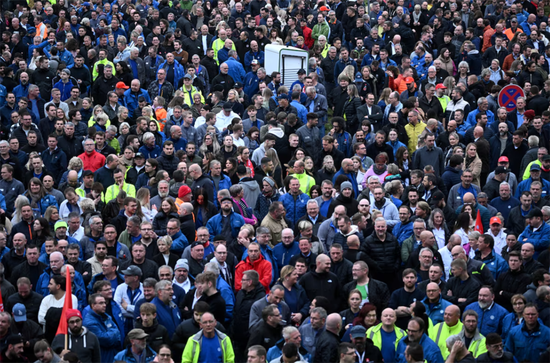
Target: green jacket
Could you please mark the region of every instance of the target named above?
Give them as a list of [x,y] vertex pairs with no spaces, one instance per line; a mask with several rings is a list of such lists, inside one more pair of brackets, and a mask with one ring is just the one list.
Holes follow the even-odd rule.
[[432,327],[429,331],[429,337],[439,346],[442,356],[446,360],[450,353],[447,348],[446,343],[446,339],[451,336],[459,334],[463,330],[463,326],[462,322],[458,321],[457,325],[450,327],[444,322],[439,323]]
[[95,64],[94,63],[92,75],[93,77],[93,81],[95,81],[99,75],[97,68],[99,64],[105,65],[110,64],[112,67],[112,72],[114,77],[116,74],[116,68],[114,64],[106,58],[107,59],[102,60],[98,60]]
[[416,246],[416,238],[413,230],[413,234],[408,238],[403,241],[401,248],[401,258],[404,264],[406,264],[408,260],[410,255],[413,251]]
[[[199,332],[189,338],[182,356],[182,363],[197,363],[199,358],[203,335],[202,330],[199,331]],[[221,347],[222,348],[223,362],[218,363],[235,363],[235,357],[232,345],[230,338],[219,330],[215,330]],[[210,363],[216,363],[215,361]]]
[[328,40],[330,31],[330,27],[326,21],[322,21],[324,22],[320,24],[319,23],[314,26],[312,30],[312,40],[317,41],[320,35],[324,35],[327,39],[328,42]]
[[[477,359],[480,355],[487,352],[486,341],[485,337],[484,336],[480,334],[479,329],[476,329],[476,331],[473,338],[472,339],[469,347],[468,350],[472,353],[473,357]],[[457,335],[463,340],[461,341],[465,341],[465,337],[464,330],[463,328],[462,331]]]
[[[381,335],[382,323],[379,324],[368,329],[366,334],[368,338],[372,340],[375,346],[382,350],[382,339]],[[398,342],[404,337],[406,336],[406,332],[394,325],[394,330],[396,334],[395,349],[397,349]]]
[[[119,186],[116,184],[112,184],[114,185],[109,186],[103,195],[103,203],[107,203],[113,199],[115,199],[119,193]],[[128,197],[134,197],[135,199],[136,193],[135,186],[131,184],[125,182],[122,189],[125,191]]]

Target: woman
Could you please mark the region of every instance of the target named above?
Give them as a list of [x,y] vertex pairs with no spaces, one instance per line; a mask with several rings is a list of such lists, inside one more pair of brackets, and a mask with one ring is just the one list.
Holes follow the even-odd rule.
[[170,252],[171,247],[173,241],[171,237],[167,235],[158,238],[157,245],[158,251],[159,249],[159,254],[153,256],[152,260],[157,263],[158,266],[162,266],[167,265],[174,269],[177,262],[179,258],[179,256]]
[[408,185],[410,176],[409,167],[411,165],[411,161],[408,149],[405,145],[405,147],[400,147],[397,151],[395,157],[395,164],[398,166],[400,174],[403,180],[405,180],[405,184]]
[[469,64],[465,61],[461,61],[458,66],[458,72],[456,73],[455,78],[457,84],[461,82],[465,83],[463,84],[468,84],[467,79],[470,74],[470,69]]
[[56,222],[60,219],[59,215],[59,211],[58,207],[54,206],[49,206],[44,214],[44,218],[48,221],[51,234],[52,233],[54,233],[54,226]]
[[250,156],[251,152],[248,148],[244,146],[241,146],[237,148],[237,160],[239,165],[242,165],[241,164],[250,169],[251,172],[250,177],[254,178],[255,172],[254,173],[255,167],[255,165],[251,159],[250,161]]
[[153,228],[155,232],[158,236],[163,236],[167,235],[167,231],[166,227],[169,220],[174,218],[179,220],[178,210],[176,204],[172,199],[167,197],[161,203],[161,209],[155,216],[153,220]]
[[[133,72],[130,68],[127,61],[120,61],[115,65],[116,71],[116,77],[126,85],[130,85],[133,79],[134,79]],[[147,87],[143,87],[141,88],[145,88]]]
[[225,167],[223,170],[224,174],[226,174],[231,180],[232,184],[236,184],[240,181],[236,173],[236,168],[237,170],[238,163],[236,158],[231,157],[226,160]]
[[199,149],[199,156],[203,157],[207,151],[210,152],[215,155],[220,151],[220,145],[215,134],[213,133],[208,133],[204,136],[202,144]]
[[194,208],[193,212],[195,221],[196,229],[202,226],[206,226],[207,221],[218,213],[216,208],[213,203],[213,202],[208,200],[208,195],[203,188],[198,188],[193,191],[193,204],[192,202]]
[[[254,216],[253,211],[243,196],[245,195],[243,186],[240,184],[235,184],[230,187],[229,190],[231,197],[233,201],[233,211],[241,215],[244,219],[245,223],[250,224],[254,226],[258,224],[258,219]],[[255,205],[256,201],[255,199],[250,205]]]
[[82,99],[82,107],[80,110],[82,120],[86,120],[90,119],[93,109],[92,111],[92,106],[93,104],[91,99],[87,97],[86,97]]
[[428,224],[428,229],[431,230],[434,235],[438,248],[439,249],[445,247],[450,236],[445,220],[444,214],[442,210],[436,207],[432,212],[429,219]]
[[377,103],[377,105],[382,109],[383,113],[386,106],[386,105],[390,104],[389,97],[392,91],[390,88],[384,88],[380,95],[379,99]]
[[48,194],[43,185],[42,181],[37,178],[31,178],[28,188],[24,195],[27,197],[31,207],[33,211],[33,214],[35,219],[43,216],[49,206],[53,206],[58,207],[57,200],[52,195]]
[[471,183],[481,187],[480,178],[482,167],[482,162],[477,153],[477,146],[474,142],[467,145],[466,150],[465,157],[462,169],[463,171],[469,169],[472,173],[473,179]]
[[398,139],[398,135],[396,130],[392,128],[389,132],[389,139],[386,143],[386,144],[393,148],[394,159],[398,151],[397,150],[401,147],[406,147],[406,145],[400,141]]
[[282,168],[280,160],[276,151],[273,147],[266,152],[265,156],[271,159],[273,163],[273,170],[272,174],[273,178],[276,182],[279,185],[283,185],[282,180]]
[[353,321],[353,326],[360,325],[364,327],[368,330],[369,328],[378,324],[379,322],[377,318],[377,313],[376,306],[371,303],[365,303],[360,310],[359,314]]
[[270,32],[269,39],[270,40],[272,44],[277,44],[284,45],[280,31],[276,28],[272,28]]
[[299,240],[301,238],[307,238],[312,243],[311,252],[318,255],[324,253],[325,253],[324,246],[319,240],[316,235],[320,226],[320,224],[313,225],[311,221],[305,220],[299,221],[297,226],[299,237],[295,240]]
[[403,194],[404,190],[403,186],[400,180],[393,180],[391,181],[386,183],[384,186],[385,192],[390,194],[390,199],[395,205],[398,208],[402,205],[401,196]]
[[523,312],[527,303],[526,298],[521,294],[517,294],[511,297],[511,303],[513,308],[513,312],[508,313],[510,314],[505,315],[502,321],[502,334],[503,338],[505,340],[511,329],[519,325],[523,322]]
[[428,203],[423,201],[421,201],[417,203],[417,207],[415,211],[415,213],[416,217],[422,219],[426,222],[428,222],[429,217],[431,213],[431,209]]
[[150,201],[150,189],[143,187],[137,191],[136,196],[137,201],[140,203],[142,212],[144,217],[144,221],[152,222],[154,218],[157,213],[156,206],[151,210]]
[[317,185],[315,185],[311,187],[309,191],[310,199],[314,199],[321,196],[322,195],[322,191],[321,186]]
[[246,148],[247,147],[248,147],[251,154],[260,146],[259,138],[260,132],[258,128],[254,126],[252,127],[251,127],[247,134],[244,138]]
[[166,140],[166,137],[164,133],[159,131],[158,128],[158,122],[153,119],[148,122],[149,132],[151,132],[155,137],[155,145],[157,145],[162,146]]
[[350,159],[352,159],[353,165],[353,169],[356,174],[356,182],[358,186],[358,190],[361,191],[363,190],[362,182],[364,178],[365,172],[365,171],[362,165],[361,158],[358,156],[354,156]]
[[452,91],[455,87],[456,86],[456,82],[453,76],[447,76],[443,82],[443,85],[448,88],[444,90],[443,94],[450,97],[451,99],[452,95]]
[[125,110],[120,111],[123,107],[119,107],[118,118],[120,122],[120,126],[119,131],[120,131],[120,135],[117,140],[121,146],[126,146],[126,139],[129,134],[130,130],[130,126],[128,122],[124,122],[123,117],[128,114],[128,110],[124,107]]
[[494,59],[491,61],[491,65],[489,69],[491,75],[490,76],[490,80],[497,84],[500,80],[504,79],[504,73],[500,67],[500,63],[498,59]]
[[417,112],[418,112],[418,116],[421,121],[425,123],[427,122],[426,114],[422,108],[420,106],[419,102],[419,98],[414,96],[412,96],[408,99],[414,106],[413,110]]
[[302,287],[297,283],[299,276],[294,266],[286,265],[281,269],[279,283],[283,286],[285,291],[284,296],[284,300],[290,309],[291,315],[291,323],[297,325],[301,323],[304,318],[308,315],[309,311],[310,302],[303,287]]
[[34,220],[33,228],[34,228],[33,232],[33,236],[32,243],[40,249],[42,245],[48,237],[53,237],[53,236],[50,230],[49,221],[41,217]]
[[348,296],[348,300],[347,300],[349,308],[340,312],[339,314],[342,318],[342,332],[346,331],[353,326],[353,322],[358,316],[360,309],[361,303],[363,299],[360,290],[354,289],[350,291]]
[[174,363],[173,359],[171,358],[172,354],[172,351],[169,345],[164,344],[162,345],[161,345],[158,351],[158,353],[155,357],[153,361],[155,363]]
[[348,97],[345,103],[343,108],[344,112],[343,116],[346,122],[346,128],[351,134],[355,134],[359,126],[359,121],[357,115],[357,109],[361,106],[361,102],[356,85],[350,84],[347,88]]
[[232,111],[239,115],[242,118],[244,111],[244,107],[241,103],[239,99],[239,95],[237,91],[234,89],[232,89],[228,91],[228,93],[227,100],[233,104]]
[[449,146],[445,149],[444,153],[445,157],[445,164],[448,165],[450,160],[451,156],[455,154],[454,150],[456,146],[464,148],[466,146],[461,143],[460,142],[460,138],[457,132],[455,131],[454,131],[449,134]]
[[315,168],[313,159],[309,156],[304,157],[304,164],[305,168],[304,169],[307,175],[308,175],[315,179],[316,183],[316,184],[320,185],[320,181],[318,179],[318,174]]
[[462,240],[461,246],[465,246],[468,245],[469,241],[468,235],[470,231],[471,219],[471,214],[466,212],[461,212],[457,217],[455,224],[454,233],[460,236]]
[[332,181],[334,176],[338,170],[336,168],[334,164],[334,160],[332,156],[328,155],[324,157],[322,167],[319,172],[319,179],[322,180],[330,180]]
[[295,150],[295,151],[291,160],[297,161],[302,160],[302,162],[307,154],[307,153],[303,148],[299,147]]
[[204,155],[202,159],[202,168],[203,174],[210,174],[210,165],[212,161],[216,159],[216,156],[212,153],[207,151]]
[[469,257],[470,258],[474,259],[476,255],[475,252],[477,251],[479,243],[479,237],[482,235],[477,231],[476,231],[472,229],[476,226],[474,225],[473,225],[469,227],[473,230],[468,234],[468,245],[464,246],[463,247],[466,253]]
[[440,55],[438,58],[441,62],[441,68],[447,71],[449,75],[453,75],[452,76],[456,75],[456,70],[457,72],[456,66],[454,62],[451,57],[451,53],[449,49],[445,48],[442,48],[441,51]]
[[362,182],[363,188],[367,188],[367,181],[370,176],[375,176],[379,179],[381,184],[383,184],[385,178],[388,174],[387,168],[388,158],[387,153],[383,152],[378,154],[375,158],[375,162],[367,172],[366,172]]

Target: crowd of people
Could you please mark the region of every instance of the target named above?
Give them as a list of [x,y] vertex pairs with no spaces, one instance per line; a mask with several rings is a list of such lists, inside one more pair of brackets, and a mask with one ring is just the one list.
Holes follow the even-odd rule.
[[[0,362],[319,363],[387,362],[428,363],[550,362],[550,33],[547,0],[324,1],[294,0],[191,1],[149,0],[7,0],[0,5],[0,277]],[[308,56],[301,69],[270,70],[265,50],[275,44],[306,50]],[[512,83],[524,91],[512,100],[498,97],[502,89]],[[66,299],[72,299],[72,308],[62,313]],[[57,329],[65,318],[68,330]]]

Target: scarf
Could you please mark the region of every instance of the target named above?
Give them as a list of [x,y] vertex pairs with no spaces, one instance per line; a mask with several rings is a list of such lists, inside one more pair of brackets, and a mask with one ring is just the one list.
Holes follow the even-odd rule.
[[29,191],[29,193],[28,194],[31,200],[30,199],[30,204],[32,209],[38,209],[38,203],[41,201],[42,197],[38,194],[34,194]]
[[120,156],[119,158],[119,162],[127,168],[129,168],[133,166],[133,161],[125,158],[124,156]]
[[376,175],[380,175],[387,171],[387,166],[388,165],[384,164],[380,167],[379,167],[375,164],[373,164],[372,169],[373,167],[373,171]]

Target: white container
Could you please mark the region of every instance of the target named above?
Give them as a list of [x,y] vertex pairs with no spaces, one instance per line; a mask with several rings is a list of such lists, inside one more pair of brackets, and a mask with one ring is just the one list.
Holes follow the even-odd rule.
[[281,73],[281,85],[289,87],[298,79],[297,73],[300,69],[304,69],[308,74],[308,64],[309,56],[307,51],[293,47],[273,44],[267,44],[264,53],[265,59],[265,67],[267,75],[271,76],[272,72],[276,71]]

